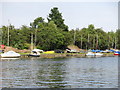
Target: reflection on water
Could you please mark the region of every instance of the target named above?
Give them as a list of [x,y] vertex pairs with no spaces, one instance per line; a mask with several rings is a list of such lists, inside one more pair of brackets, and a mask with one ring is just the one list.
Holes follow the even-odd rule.
[[12,60],[11,59],[1,60],[2,64],[2,87],[23,88],[23,87],[26,88],[99,88],[116,88],[118,85],[118,57],[102,57],[100,58],[64,58],[50,59],[32,58],[24,58]]

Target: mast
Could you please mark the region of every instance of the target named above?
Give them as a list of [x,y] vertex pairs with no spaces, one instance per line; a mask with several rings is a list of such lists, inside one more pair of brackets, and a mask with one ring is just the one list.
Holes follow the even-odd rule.
[[9,26],[10,24],[8,19],[8,25],[9,23],[8,28],[8,37],[7,44],[9,47],[10,42],[9,44]]
[[74,39],[73,44],[75,45],[76,33],[75,29],[74,31]]
[[114,41],[113,36],[112,38],[112,47],[113,49]]
[[88,42],[87,47],[89,50],[89,33],[88,36]]
[[95,37],[93,37],[93,48],[94,50],[95,38]]
[[81,36],[81,50],[82,48],[82,34]]
[[108,45],[108,49],[110,49],[110,34],[109,36],[108,39],[109,37]]
[[96,49],[98,49],[98,33],[96,36],[97,38],[96,45]]
[[33,50],[34,46],[35,41],[34,43],[33,40],[34,39],[33,36],[33,31],[34,29],[33,24],[32,22],[31,33],[31,50]]
[[36,46],[37,36],[37,29],[35,29],[35,41],[34,46]]
[[33,50],[33,33],[31,33],[31,50]]
[[115,38],[115,50],[116,48],[117,41],[115,36]]

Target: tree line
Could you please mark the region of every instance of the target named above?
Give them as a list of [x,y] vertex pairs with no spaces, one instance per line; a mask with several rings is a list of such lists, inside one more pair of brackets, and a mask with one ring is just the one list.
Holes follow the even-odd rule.
[[[60,13],[57,7],[53,7],[55,8],[52,8],[50,13],[47,18],[48,22],[45,22],[44,18],[40,17],[36,18],[33,22],[30,23],[30,27],[23,25],[18,29],[15,28],[14,25],[4,26],[1,27],[2,35],[1,43],[5,45],[8,45],[8,36],[9,38],[9,46],[11,46],[20,49],[30,49],[30,47],[33,41],[35,47],[38,48],[45,50],[51,50],[62,49],[62,50],[66,49],[67,46],[71,44],[77,45],[79,48],[84,49],[99,49],[103,50],[113,48],[120,48],[120,44],[119,37],[120,31],[119,29],[115,31],[117,32],[110,31],[112,32],[106,32],[101,28],[94,28],[96,27],[92,24],[88,25],[88,27],[80,29],[79,28],[70,30],[69,29],[67,25],[65,25],[64,20],[62,17],[62,13]],[[9,29],[9,34],[8,32]]]

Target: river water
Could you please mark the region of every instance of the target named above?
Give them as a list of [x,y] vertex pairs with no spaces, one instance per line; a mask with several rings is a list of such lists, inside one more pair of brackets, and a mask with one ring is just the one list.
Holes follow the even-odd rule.
[[118,58],[117,56],[115,57],[107,57],[87,58],[58,58],[52,59],[32,58],[28,58],[10,59],[1,59],[2,69],[2,86],[0,87],[15,88],[117,88],[118,86]]

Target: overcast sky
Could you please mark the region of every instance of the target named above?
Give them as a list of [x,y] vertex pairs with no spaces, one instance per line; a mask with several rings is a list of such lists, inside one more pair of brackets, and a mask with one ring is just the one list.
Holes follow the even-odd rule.
[[65,24],[69,26],[69,29],[73,29],[80,28],[80,29],[86,27],[90,24],[94,24],[96,28],[101,28],[105,31],[111,31],[111,30],[115,31],[118,27],[118,2],[109,1],[105,2],[85,2],[75,2],[71,1],[67,2],[53,2],[55,1],[49,2],[35,2],[32,0],[31,1],[33,2],[13,2],[8,2],[7,0],[5,1],[0,3],[0,12],[2,13],[0,16],[0,17],[2,20],[2,22],[0,22],[1,26],[4,25],[8,25],[8,18],[10,22],[13,25],[17,28],[22,27],[20,26],[25,25],[29,26],[30,22],[33,22],[34,19],[38,17],[43,17],[47,22],[47,19],[46,19],[50,12],[50,10],[54,7],[58,7],[59,11],[63,14],[62,15],[65,20]]

